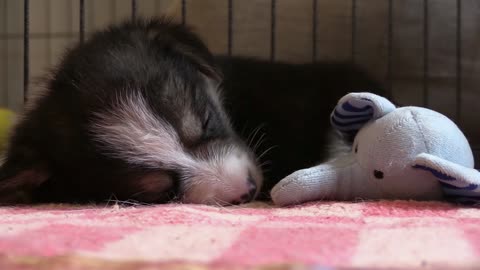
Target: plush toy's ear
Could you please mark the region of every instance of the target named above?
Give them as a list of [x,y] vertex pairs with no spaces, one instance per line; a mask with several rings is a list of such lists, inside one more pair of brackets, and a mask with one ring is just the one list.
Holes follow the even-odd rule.
[[447,199],[463,202],[472,202],[476,203],[480,202],[480,172],[474,169],[465,167],[433,155],[423,153],[417,156],[414,161],[413,168],[427,171],[437,178],[441,185],[444,193]]
[[337,105],[331,114],[331,123],[336,130],[337,130],[348,139],[353,140],[357,132],[368,122],[379,118],[394,110],[395,109],[395,105],[385,98],[371,93],[350,93],[340,99]]

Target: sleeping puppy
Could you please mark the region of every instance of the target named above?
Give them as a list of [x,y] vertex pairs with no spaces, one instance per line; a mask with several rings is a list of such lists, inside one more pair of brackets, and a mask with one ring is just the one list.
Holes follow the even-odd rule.
[[153,203],[175,199],[184,203],[235,204],[247,202],[255,198],[263,179],[254,155],[234,131],[222,106],[219,91],[222,78],[211,54],[199,38],[182,26],[161,19],[125,23],[95,34],[85,43],[69,51],[47,81],[45,88],[29,99],[25,113],[13,131],[3,165],[0,170],[0,199],[13,202],[25,197],[33,201],[81,202],[100,201],[112,198]]
[[[163,19],[155,19],[148,21],[139,20],[121,24],[95,34],[86,43],[77,46],[66,53],[60,63],[47,79],[44,87],[29,97],[24,114],[13,130],[3,164],[0,169],[0,203],[29,202],[100,202],[112,198],[150,203],[173,201],[224,205],[244,203],[254,199],[259,193],[263,180],[260,161],[272,160],[266,174],[269,180],[264,190],[266,194],[273,184],[292,171],[319,161],[327,151],[328,114],[338,99],[351,89],[372,90],[376,86],[368,77],[351,66],[342,64],[318,64],[298,66],[247,59],[214,58],[199,38],[186,28]],[[271,146],[279,146],[267,153]]]

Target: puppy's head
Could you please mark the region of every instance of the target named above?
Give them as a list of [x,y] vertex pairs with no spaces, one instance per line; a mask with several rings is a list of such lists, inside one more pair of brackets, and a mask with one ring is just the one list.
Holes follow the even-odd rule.
[[[142,195],[149,196],[160,185],[159,181],[171,183],[170,187],[177,186],[176,195],[180,201],[190,203],[219,204],[223,205],[245,203],[255,198],[263,180],[262,175],[254,155],[234,131],[219,99],[219,86],[211,79],[200,73],[194,84],[186,86],[186,82],[176,74],[173,79],[161,84],[166,87],[159,97],[154,89],[147,89],[142,93],[131,89],[123,96],[119,96],[109,109],[96,112],[94,119],[91,123],[91,132],[95,141],[103,154],[123,160],[130,164],[156,171],[160,170],[162,174],[154,173],[133,181],[140,181],[144,190],[136,199],[143,200]],[[164,186],[158,192],[165,190]]]
[[[250,201],[255,197],[262,183],[262,175],[254,155],[233,130],[221,101],[221,89],[222,77],[215,64],[212,56],[201,40],[185,27],[163,20],[143,21],[139,20],[112,27],[93,35],[87,42],[69,51],[52,75],[46,91],[35,99],[14,131],[9,146],[6,163],[0,170],[0,194],[23,188],[34,188],[40,185],[56,187],[57,193],[74,194],[89,200],[89,194],[114,195],[118,198],[152,202],[164,198],[163,194],[174,188],[179,201],[191,203],[222,204],[235,204]],[[38,171],[42,172],[26,174],[22,172]],[[55,147],[45,147],[51,144]]]
[[[124,68],[120,73],[131,74],[132,66],[139,74],[131,77],[127,84],[116,90],[115,95],[103,94],[108,104],[95,111],[90,126],[94,140],[103,152],[135,165],[163,172],[162,182],[167,178],[177,187],[177,196],[182,202],[214,204],[236,204],[250,201],[255,197],[262,183],[262,175],[252,152],[235,133],[225,112],[221,99],[221,90],[222,76],[214,62],[212,56],[204,44],[189,30],[179,25],[151,22],[150,24],[137,26],[133,43],[134,49],[121,48],[106,59],[109,65]],[[145,183],[144,188],[155,188],[155,177],[149,175],[139,180]],[[129,65],[125,58],[135,59]],[[128,75],[121,77],[129,79]],[[151,190],[144,194],[151,194]]]

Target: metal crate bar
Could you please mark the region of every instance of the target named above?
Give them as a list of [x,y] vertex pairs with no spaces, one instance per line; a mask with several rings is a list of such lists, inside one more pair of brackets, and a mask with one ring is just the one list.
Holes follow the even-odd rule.
[[3,97],[5,98],[5,102],[8,103],[8,85],[9,87],[8,64],[9,60],[8,59],[9,44],[8,33],[8,28],[7,7],[7,1],[3,1],[3,12],[2,17],[3,15],[4,30],[5,36],[0,36],[0,41],[1,39],[4,43],[3,54],[3,58],[4,62],[2,63],[3,65],[4,70],[3,79],[4,79],[3,84],[4,93],[2,93]]
[[457,13],[456,17],[457,21],[456,28],[456,117],[455,115],[457,124],[461,121],[462,89],[462,29],[462,9],[461,0],[457,0]]
[[271,31],[270,36],[271,38],[270,43],[271,47],[270,54],[270,60],[273,61],[275,60],[275,53],[276,55],[275,49],[276,51],[275,42],[276,22],[276,0],[271,0],[271,27],[270,31]]
[[183,25],[187,24],[186,23],[186,0],[182,0],[181,3],[181,20]]
[[233,0],[228,0],[228,42],[228,55],[230,56],[232,55],[233,37]]
[[[30,34],[30,0],[24,0],[24,25],[23,33],[4,33],[0,34],[0,39],[8,39],[23,38],[23,79],[24,95],[26,99],[29,87],[30,65],[30,40],[43,37],[48,39],[48,43],[52,38],[70,37],[74,37],[75,33],[36,33]],[[455,85],[455,119],[458,124],[461,120],[462,112],[463,71],[462,60],[462,0],[456,0],[456,33],[455,40],[456,44]],[[430,15],[429,0],[423,0],[423,58],[419,61],[423,61],[422,82],[422,94],[423,106],[428,107],[430,102],[430,60]],[[393,0],[388,0],[387,44],[386,90],[389,97],[392,97],[394,70],[393,62],[394,48],[394,33],[396,25],[394,25],[394,11]],[[354,64],[357,60],[358,34],[358,5],[357,0],[351,0],[351,60]],[[276,54],[277,0],[271,0],[270,12],[271,14],[270,31],[270,60],[275,62]],[[318,55],[317,45],[318,39],[318,0],[312,0],[312,34],[312,62],[317,61]],[[228,37],[228,55],[233,55],[234,17],[234,0],[228,0]],[[85,27],[86,5],[85,0],[79,0],[79,39],[81,43],[85,41],[86,32]],[[187,0],[181,0],[181,20],[184,25],[186,23],[187,9]],[[135,0],[131,0],[131,19],[137,18],[139,1]],[[50,6],[47,9],[47,18],[50,11]],[[51,46],[48,46],[50,55]],[[7,83],[5,89],[9,88]],[[156,6],[159,2],[155,1]]]
[[29,9],[30,8],[29,4],[29,0],[24,0],[24,38],[23,36],[24,42],[24,49],[23,47],[24,53],[24,75],[23,73],[24,79],[24,101],[26,101],[27,96],[28,92],[29,78],[30,69],[29,71],[30,65],[29,67],[30,62],[29,55],[29,28],[30,24]]
[[136,19],[137,11],[137,2],[136,0],[132,0],[131,3],[131,19],[134,20]]
[[83,43],[85,38],[85,0],[79,0],[79,39],[80,43]]
[[313,12],[312,17],[312,62],[315,62],[317,57],[317,28],[318,18],[317,11],[318,7],[317,6],[318,2],[317,0],[313,0],[313,4],[312,8]]
[[357,28],[357,2],[356,0],[352,0],[351,13],[351,60],[354,64],[355,63],[356,49],[356,38],[357,32],[356,34]]
[[424,32],[423,39],[424,37],[423,52],[424,55],[423,60],[423,106],[428,107],[429,101],[428,103],[429,91],[429,15],[428,0],[424,0],[423,3],[423,30]]
[[393,56],[393,30],[394,32],[393,23],[393,0],[389,0],[388,5],[388,30],[387,43],[388,49],[387,47],[388,52],[387,65],[387,84],[386,88],[388,98],[392,98],[393,96],[393,75],[392,77],[393,71],[392,72],[393,64],[392,66]]
[[51,26],[51,22],[52,0],[47,0],[46,3],[46,14],[45,19],[47,23],[47,32],[46,30],[47,37],[46,41],[47,45],[47,50],[46,54],[47,58],[47,63],[49,67],[52,63],[51,61],[52,59],[52,39],[51,35],[52,31]]

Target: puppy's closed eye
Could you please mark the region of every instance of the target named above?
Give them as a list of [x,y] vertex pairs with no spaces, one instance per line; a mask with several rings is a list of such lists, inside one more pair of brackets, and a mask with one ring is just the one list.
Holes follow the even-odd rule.
[[215,122],[218,121],[215,116],[213,112],[212,112],[208,110],[207,111],[202,127],[202,133],[201,140],[204,141],[214,139],[220,135],[220,131],[218,125],[220,124]]
[[204,133],[207,132],[211,121],[211,113],[207,111],[205,118],[202,125],[202,129]]
[[217,112],[216,112],[214,107],[207,106],[202,116],[201,135],[198,139],[197,143],[201,143],[213,140],[220,139],[224,138],[224,137],[228,136],[228,127],[222,119],[221,115]]

